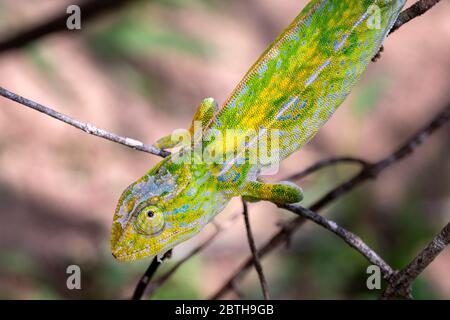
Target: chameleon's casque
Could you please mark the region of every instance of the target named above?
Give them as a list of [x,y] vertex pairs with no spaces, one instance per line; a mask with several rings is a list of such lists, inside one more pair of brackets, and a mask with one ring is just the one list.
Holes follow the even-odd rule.
[[[212,98],[206,99],[200,104],[189,133],[194,136],[192,141],[164,160],[125,190],[119,200],[113,221],[111,243],[113,254],[117,259],[127,261],[149,256],[161,255],[178,244],[194,236],[223,209],[232,197],[243,196],[249,200],[268,200],[278,203],[294,203],[303,199],[300,188],[291,183],[265,184],[256,179],[268,165],[277,164],[308,142],[344,100],[378,50],[395,21],[406,0],[312,0],[285,31],[275,40],[251,68],[223,106],[219,108]],[[269,162],[250,161],[248,148],[254,145],[265,148],[272,156]],[[156,145],[161,148],[170,148],[176,145],[169,136],[159,140]],[[234,128],[238,139],[231,144],[226,137],[226,132]],[[202,161],[205,155],[224,161]],[[196,120],[203,128],[199,131],[195,130]],[[189,161],[178,161],[187,155]]]

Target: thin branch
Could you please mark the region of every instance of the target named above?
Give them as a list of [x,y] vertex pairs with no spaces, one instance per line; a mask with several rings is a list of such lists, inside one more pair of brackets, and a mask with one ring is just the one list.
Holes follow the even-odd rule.
[[132,297],[132,300],[140,300],[145,291],[146,288],[149,283],[156,272],[158,268],[161,264],[163,260],[170,258],[172,254],[172,250],[167,251],[161,260],[161,261],[156,257],[154,257],[151,263],[148,268],[144,274],[141,278],[136,287]]
[[[48,20],[27,28],[19,32],[0,41],[0,53],[6,51],[23,47],[50,34],[63,31],[69,31],[66,25],[66,22],[69,16],[66,12],[66,8],[62,8],[61,13],[54,17]],[[131,0],[87,0],[77,4],[80,8],[81,14],[82,24],[101,15],[120,8],[132,2]]]
[[364,256],[370,263],[379,267],[385,279],[388,280],[392,276],[394,272],[392,268],[372,249],[358,236],[340,226],[335,222],[322,216],[311,210],[298,205],[291,204],[289,205],[279,206],[299,215],[304,218],[310,220],[332,232],[343,239],[346,243]]
[[249,219],[247,202],[242,199],[243,209],[243,213],[245,224],[248,241],[250,249],[252,254],[253,260],[254,265],[258,275],[263,295],[265,300],[270,300],[268,285],[264,275],[263,269],[258,255],[257,250],[251,229],[250,221]]
[[[410,7],[401,12],[394,25],[389,32],[388,36],[413,19],[423,14],[429,10],[441,0],[419,0]],[[384,46],[382,45],[379,50],[372,59],[372,62],[377,62],[381,57],[384,50]]]
[[70,125],[87,133],[121,144],[134,149],[163,157],[167,157],[170,153],[164,150],[159,149],[153,146],[147,145],[140,141],[126,137],[120,136],[97,127],[89,123],[80,121],[72,118],[66,115],[56,111],[46,106],[40,104],[16,94],[0,86],[0,95],[15,102],[45,114],[65,123]]
[[364,167],[360,172],[351,179],[343,183],[327,194],[313,205],[311,206],[311,210],[316,211],[322,208],[333,200],[347,193],[365,181],[376,178],[381,172],[395,163],[400,161],[414,152],[426,139],[443,126],[450,120],[450,104],[448,104],[431,122],[420,130],[405,143],[389,156],[378,162]]
[[[327,205],[363,184],[379,175],[384,170],[403,159],[414,152],[428,137],[446,124],[450,119],[450,103],[427,125],[421,129],[392,154],[378,162],[365,167],[357,174],[352,178],[336,187],[312,205],[309,209],[313,211],[319,211]],[[288,241],[296,230],[301,227],[306,220],[302,217],[297,217],[286,224],[267,242],[258,250],[259,257],[262,258],[280,246]],[[212,297],[212,299],[218,299],[231,289],[231,284],[236,282],[243,278],[248,272],[252,265],[252,256],[248,256],[244,262],[220,288]]]
[[448,223],[434,239],[415,257],[413,261],[409,263],[407,267],[393,276],[388,286],[382,296],[382,299],[403,298],[411,298],[411,287],[413,282],[438,255],[450,244],[450,223]]
[[[388,36],[413,19],[423,14],[437,4],[441,0],[419,0],[414,4],[410,7],[401,12],[399,16],[394,25],[389,32]],[[373,62],[377,62],[381,57],[384,50],[384,46],[382,45],[379,50],[371,60]]]
[[240,215],[241,214],[236,214],[221,224],[214,224],[216,228],[215,232],[210,235],[205,241],[194,249],[186,256],[182,259],[177,262],[173,267],[153,282],[148,283],[148,287],[145,291],[145,295],[151,295],[171,278],[182,265],[199,253],[213,242],[214,239],[220,234],[231,227]]
[[355,164],[363,167],[369,165],[369,162],[363,159],[352,157],[336,157],[322,160],[315,163],[309,167],[300,172],[290,176],[282,180],[299,180],[304,178],[307,176],[324,168],[330,166],[343,163]]
[[413,19],[424,14],[434,6],[442,0],[419,0],[406,10],[402,11],[390,32],[391,34],[407,23]]

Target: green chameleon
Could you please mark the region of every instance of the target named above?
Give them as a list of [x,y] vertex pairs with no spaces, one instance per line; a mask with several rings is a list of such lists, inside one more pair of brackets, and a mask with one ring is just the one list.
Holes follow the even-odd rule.
[[183,135],[171,135],[158,140],[155,146],[164,149],[178,147],[177,151],[163,160],[142,177],[127,188],[120,197],[113,220],[111,240],[112,253],[117,260],[128,261],[150,256],[160,257],[173,247],[197,234],[225,207],[232,197],[241,196],[250,201],[267,200],[279,204],[300,202],[303,197],[301,188],[289,182],[270,184],[261,182],[258,178],[308,142],[345,99],[379,49],[407,0],[312,0],[286,29],[267,49],[247,73],[226,102],[220,107],[211,97],[202,101],[193,119],[191,128]]

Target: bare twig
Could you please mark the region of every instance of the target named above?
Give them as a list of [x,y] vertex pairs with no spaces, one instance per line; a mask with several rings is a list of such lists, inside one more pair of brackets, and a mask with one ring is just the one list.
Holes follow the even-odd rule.
[[424,270],[450,243],[450,223],[448,223],[434,239],[421,251],[407,267],[398,273],[394,274],[388,286],[382,296],[382,299],[403,298],[411,298],[411,287],[413,282]]
[[154,281],[148,284],[148,288],[144,291],[147,295],[151,295],[160,287],[169,280],[182,265],[193,257],[199,253],[213,242],[213,241],[218,235],[231,227],[240,215],[241,214],[236,214],[221,224],[215,223],[216,229],[205,241],[190,252],[187,256],[180,260],[169,270],[157,279]]
[[6,98],[30,108],[43,113],[54,118],[90,134],[124,145],[137,150],[164,157],[168,156],[170,153],[152,146],[147,145],[140,141],[126,137],[120,136],[97,127],[89,123],[80,121],[40,104],[16,94],[0,86],[0,95]]
[[[6,38],[0,41],[0,53],[13,49],[20,48],[50,34],[62,31],[69,31],[66,25],[67,20],[69,15],[66,12],[66,8],[61,6],[61,13],[54,17],[41,23],[35,25]],[[133,2],[129,0],[86,0],[77,4],[80,8],[82,19],[82,24],[112,10],[118,9],[127,4]]]
[[160,262],[157,257],[154,257],[151,263],[148,268],[144,274],[141,278],[136,287],[132,297],[132,300],[140,300],[147,286],[156,272],[159,266],[162,262],[164,260],[169,258],[172,254],[172,250],[169,250],[163,257]]
[[300,172],[290,176],[282,180],[299,180],[304,178],[307,176],[324,168],[330,166],[343,163],[355,164],[364,167],[370,165],[367,161],[363,159],[352,157],[336,157],[322,160],[315,163],[309,167],[304,170]]
[[258,275],[263,295],[265,300],[270,300],[269,290],[268,287],[267,282],[265,278],[261,263],[258,255],[257,250],[251,229],[250,221],[249,219],[247,202],[242,199],[243,209],[243,213],[248,241],[250,249],[252,254],[253,260],[254,265]]
[[371,263],[378,266],[382,272],[384,278],[387,280],[391,277],[394,272],[392,268],[372,249],[361,239],[356,235],[340,226],[335,222],[320,215],[311,210],[298,205],[290,204],[279,207],[286,209],[314,222],[339,236],[349,245],[355,249],[365,257]]
[[[376,177],[384,170],[409,155],[421,145],[430,135],[443,126],[450,120],[450,103],[427,125],[409,139],[399,148],[392,154],[378,162],[365,167],[357,174],[352,178],[336,187],[312,205],[309,209],[313,211],[318,211],[336,199],[346,194],[367,181]],[[302,217],[298,217],[286,224],[266,243],[257,251],[261,258],[289,240],[292,235],[306,220]],[[231,289],[231,284],[238,281],[247,274],[252,265],[252,256],[248,256],[244,262],[238,269],[221,287],[212,297],[212,299],[218,299]]]

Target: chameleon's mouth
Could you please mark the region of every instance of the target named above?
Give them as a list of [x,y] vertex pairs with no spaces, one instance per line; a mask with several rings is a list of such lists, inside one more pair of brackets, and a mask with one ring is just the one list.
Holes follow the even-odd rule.
[[133,231],[133,227],[131,225],[127,225],[123,229],[120,223],[114,223],[112,230],[111,237],[111,252],[114,258],[120,261],[130,261],[152,255],[149,243],[143,245],[143,240],[140,235],[136,235]]
[[[151,236],[145,235],[135,232],[133,225],[129,224],[123,227],[120,223],[114,223],[112,228],[111,239],[110,243],[112,256],[119,261],[124,262],[155,256],[161,252],[165,252],[172,242],[161,243],[159,236]],[[175,233],[166,230],[163,230],[159,235],[165,232],[164,238],[168,238]]]
[[145,248],[135,250],[131,252],[121,250],[120,248],[116,248],[112,249],[112,256],[119,261],[124,262],[129,262],[142,258],[149,256],[148,251],[148,247],[143,247]]

